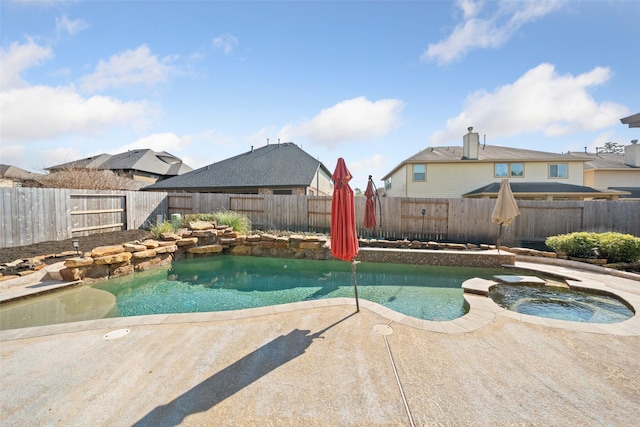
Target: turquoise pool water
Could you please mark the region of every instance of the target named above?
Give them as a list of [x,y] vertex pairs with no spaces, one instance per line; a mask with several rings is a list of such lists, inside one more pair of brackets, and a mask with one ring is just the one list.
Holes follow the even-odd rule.
[[[317,299],[354,296],[351,264],[346,262],[227,256],[176,261],[169,270],[153,270],[95,284],[94,288],[106,291],[114,295],[118,304],[112,316],[128,316],[149,314],[221,311],[258,307]],[[378,303],[401,313],[426,320],[451,320],[466,314],[461,286],[466,279],[473,277],[490,277],[505,271],[496,269],[462,268],[369,263],[359,263],[356,274],[359,298]]]
[[624,321],[634,316],[634,312],[623,302],[615,297],[559,287],[527,285],[501,285],[496,286],[490,291],[489,295],[496,303],[502,307],[519,313],[560,320],[593,323],[614,323]]
[[[231,256],[212,257],[177,261],[171,266],[136,273],[107,281],[40,296],[8,305],[0,310],[0,329],[11,329],[114,317],[158,314],[224,311],[267,306],[309,300],[340,297],[354,298],[351,263],[340,261],[323,261]],[[373,263],[359,263],[357,267],[357,281],[359,298],[375,302],[406,315],[427,320],[451,320],[467,314],[461,284],[471,277],[489,278],[506,272],[500,269],[425,266]]]

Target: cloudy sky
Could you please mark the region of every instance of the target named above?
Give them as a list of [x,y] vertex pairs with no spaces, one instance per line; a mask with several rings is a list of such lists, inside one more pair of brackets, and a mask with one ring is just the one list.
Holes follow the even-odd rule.
[[335,2],[93,1],[1,0],[0,5],[0,162],[33,171],[104,152],[113,154],[138,147],[173,153],[194,169],[270,143],[293,142],[332,170],[341,156],[355,177],[351,186],[363,189],[370,173],[379,187],[381,178],[403,160],[430,146],[461,145],[467,127],[472,126],[488,144],[557,152],[592,150],[610,141],[625,145],[639,137],[639,131],[620,124],[620,118],[640,112],[640,62],[638,58],[640,1],[479,1]]

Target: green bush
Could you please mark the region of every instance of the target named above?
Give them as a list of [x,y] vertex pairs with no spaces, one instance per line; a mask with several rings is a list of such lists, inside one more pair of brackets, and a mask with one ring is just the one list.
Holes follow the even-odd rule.
[[572,257],[587,258],[595,258],[594,249],[597,249],[599,253],[598,257],[606,259],[609,263],[624,262],[634,262],[640,259],[640,238],[627,234],[610,232],[602,233],[576,232],[573,233],[548,237],[545,242],[547,246],[556,252],[563,252]]
[[234,231],[243,234],[248,234],[251,230],[252,225],[250,219],[244,214],[235,211],[226,210],[210,213],[187,214],[182,217],[182,222],[184,226],[187,226],[189,222],[196,221],[212,221],[219,225],[224,225],[233,227]]
[[599,248],[603,258],[606,258],[610,263],[623,262],[632,262],[640,260],[640,238],[627,234],[608,232],[599,235]]
[[173,232],[176,230],[176,229],[172,223],[168,221],[164,221],[155,224],[150,227],[150,231],[154,237],[155,238],[159,238],[162,233]]
[[252,225],[250,219],[244,214],[228,210],[230,211],[218,211],[211,214],[218,225],[225,225],[233,227],[234,231],[243,234],[248,234],[251,230]]

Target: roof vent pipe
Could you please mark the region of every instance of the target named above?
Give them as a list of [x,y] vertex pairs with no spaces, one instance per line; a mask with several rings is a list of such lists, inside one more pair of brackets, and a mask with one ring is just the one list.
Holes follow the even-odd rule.
[[269,138],[267,138],[267,147],[269,144]]
[[251,147],[251,152],[253,152],[254,148],[253,144]]
[[585,154],[589,153],[587,152],[587,148],[585,145],[584,150],[585,148]]

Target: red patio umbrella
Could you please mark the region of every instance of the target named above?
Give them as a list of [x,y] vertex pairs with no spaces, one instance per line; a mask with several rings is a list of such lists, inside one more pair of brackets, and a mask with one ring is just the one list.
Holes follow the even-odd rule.
[[366,191],[365,192],[366,200],[364,220],[364,227],[369,229],[375,227],[377,223],[376,221],[375,208],[375,202],[374,198],[375,194],[373,187],[373,183],[370,175]]
[[334,183],[334,189],[332,198],[331,217],[331,252],[334,257],[347,261],[352,262],[352,272],[357,311],[359,311],[359,305],[357,292],[356,273],[356,263],[355,259],[359,249],[356,229],[355,206],[354,193],[349,184],[352,177],[343,159],[339,157],[336,168],[332,176]]

